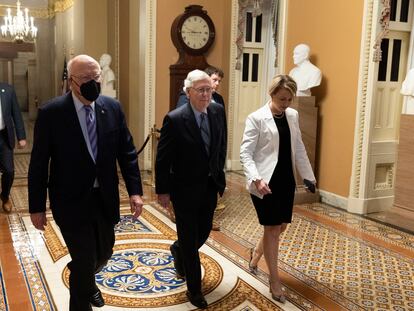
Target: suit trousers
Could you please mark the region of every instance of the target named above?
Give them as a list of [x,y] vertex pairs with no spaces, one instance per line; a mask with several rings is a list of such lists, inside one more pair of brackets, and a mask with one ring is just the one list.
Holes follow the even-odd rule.
[[99,272],[111,257],[115,240],[114,225],[106,220],[102,211],[103,201],[98,189],[93,189],[89,195],[87,208],[91,208],[91,220],[77,224],[76,227],[70,228],[67,226],[61,227],[61,232],[69,251],[72,260],[67,264],[70,271],[69,283],[70,291],[70,311],[79,311],[90,310],[90,299],[92,295],[99,291],[95,281],[95,274]]
[[201,293],[201,272],[200,259],[198,250],[206,241],[212,228],[212,222],[215,209],[217,205],[217,189],[216,185],[211,177],[209,177],[207,187],[200,193],[196,191],[200,196],[196,195],[190,189],[187,193],[187,196],[179,195],[173,195],[172,200],[175,213],[178,240],[174,242],[173,246],[178,252],[179,258],[177,258],[178,264],[182,265],[185,272],[188,291],[193,294]]
[[1,180],[1,197],[6,199],[9,197],[14,178],[14,168],[13,155],[13,151],[7,142],[7,132],[5,129],[0,131],[0,172],[2,173]]

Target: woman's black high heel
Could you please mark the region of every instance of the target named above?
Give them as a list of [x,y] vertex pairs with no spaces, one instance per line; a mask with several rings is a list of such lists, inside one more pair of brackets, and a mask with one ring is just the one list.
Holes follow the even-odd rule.
[[257,275],[258,271],[258,269],[257,265],[255,266],[254,267],[251,263],[253,259],[254,252],[254,248],[250,248],[249,253],[250,251],[250,258],[249,263],[248,267],[249,265],[249,270],[251,274]]

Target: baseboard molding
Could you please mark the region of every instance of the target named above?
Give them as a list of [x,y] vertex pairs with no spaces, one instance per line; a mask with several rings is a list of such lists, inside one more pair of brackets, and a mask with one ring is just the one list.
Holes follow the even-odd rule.
[[320,199],[321,197],[321,202],[346,210],[347,210],[348,206],[348,199],[339,195],[323,190],[319,189]]
[[348,209],[347,207],[348,212],[359,214],[367,214],[377,212],[381,212],[389,210],[393,206],[394,200],[394,196],[385,196],[387,197],[369,198],[362,199],[360,198],[349,198],[348,203]]
[[235,160],[227,159],[226,166],[228,171],[235,171],[242,170],[242,168],[240,160]]

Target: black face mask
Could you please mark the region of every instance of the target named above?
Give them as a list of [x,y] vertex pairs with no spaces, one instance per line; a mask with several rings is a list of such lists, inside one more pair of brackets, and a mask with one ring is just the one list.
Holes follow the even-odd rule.
[[82,96],[89,101],[93,102],[94,101],[97,99],[101,91],[101,87],[100,82],[96,82],[95,80],[91,80],[87,82],[82,84],[80,87],[80,91]]

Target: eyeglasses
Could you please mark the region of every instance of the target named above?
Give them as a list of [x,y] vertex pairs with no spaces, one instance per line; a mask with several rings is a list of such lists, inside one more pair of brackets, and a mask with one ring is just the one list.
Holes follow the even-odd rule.
[[205,87],[203,88],[191,88],[194,89],[199,95],[200,93],[200,95],[205,93],[209,94],[212,93],[213,89],[210,87]]
[[95,81],[99,82],[101,78],[101,73],[98,74],[94,76],[84,76],[80,75],[80,76],[75,75],[71,75],[71,77],[74,77],[80,81],[82,85],[82,83],[85,83],[91,80],[95,80]]

